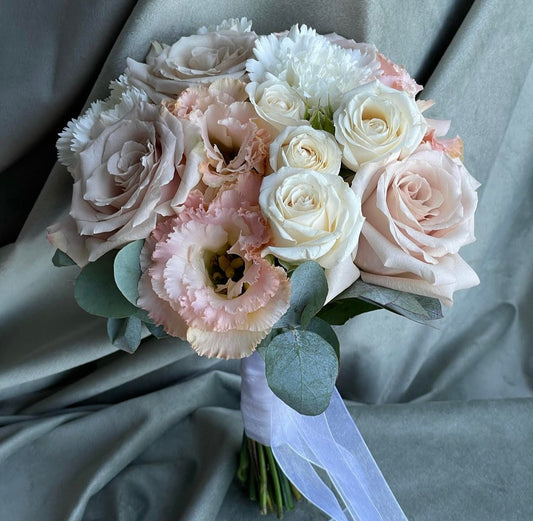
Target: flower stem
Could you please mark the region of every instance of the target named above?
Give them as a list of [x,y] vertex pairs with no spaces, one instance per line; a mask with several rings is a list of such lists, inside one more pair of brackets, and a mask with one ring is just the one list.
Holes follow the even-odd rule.
[[241,484],[247,491],[251,501],[259,501],[260,513],[265,516],[268,512],[276,513],[278,518],[282,520],[284,511],[289,511],[294,509],[295,504],[294,500],[298,501],[303,497],[285,475],[276,460],[271,448],[249,438],[244,434],[239,457],[239,462],[236,477]]
[[267,513],[268,491],[267,484],[267,475],[265,458],[263,449],[264,449],[263,445],[257,443],[257,449],[259,464],[260,479],[259,488],[259,494],[260,510],[261,514],[266,515]]
[[270,447],[264,447],[267,457],[269,465],[270,474],[271,474],[277,513],[277,518],[282,519],[283,517],[283,499],[281,491],[279,478],[278,476],[277,467],[272,451]]
[[283,498],[284,503],[289,511],[294,509],[293,495],[291,490],[289,481],[285,475],[281,470],[276,461],[276,466],[280,480],[281,487]]
[[250,462],[250,456],[247,445],[246,436],[243,437],[240,454],[239,464],[236,475],[237,478],[242,485],[245,485],[248,479]]

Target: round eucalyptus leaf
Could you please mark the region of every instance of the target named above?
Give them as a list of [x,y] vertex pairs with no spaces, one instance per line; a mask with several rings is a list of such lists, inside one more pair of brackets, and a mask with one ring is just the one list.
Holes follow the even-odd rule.
[[129,302],[122,294],[115,283],[114,276],[114,262],[117,252],[113,250],[101,257],[96,261],[85,266],[80,273],[76,281],[74,292],[75,298],[79,306],[89,313],[99,316],[111,318],[122,318],[127,317],[136,313],[138,308]]
[[114,279],[118,288],[130,303],[136,305],[138,294],[138,282],[141,275],[140,258],[140,254],[144,241],[138,240],[123,247],[116,256],[114,262]]
[[267,347],[265,354],[266,376],[268,384],[272,391],[289,406],[298,412],[305,415],[319,415],[328,407],[338,372],[338,359],[333,347],[319,335],[311,331],[294,329],[275,336]]

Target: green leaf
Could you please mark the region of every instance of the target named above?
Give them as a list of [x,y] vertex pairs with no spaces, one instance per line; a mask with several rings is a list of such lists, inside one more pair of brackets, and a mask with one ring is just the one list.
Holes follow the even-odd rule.
[[317,415],[321,413],[328,407],[338,372],[338,361],[333,347],[319,335],[311,331],[301,330],[291,330],[274,337],[266,349],[265,355],[266,375],[268,385],[277,396],[293,409],[302,414],[309,415]]
[[57,248],[52,258],[52,263],[57,267],[65,267],[69,266],[76,265],[75,261],[70,258],[67,254],[62,251],[58,249]]
[[355,316],[363,313],[380,309],[380,306],[355,298],[345,298],[347,299],[334,300],[327,304],[317,315],[319,317],[331,325],[342,325]]
[[76,300],[79,306],[89,313],[94,315],[112,318],[124,318],[134,314],[138,311],[138,308],[129,302],[122,294],[115,284],[114,275],[114,259],[117,254],[117,250],[112,250],[94,262],[89,264],[83,268],[78,277],[75,285],[74,294]]
[[319,335],[329,344],[332,346],[338,359],[340,359],[340,344],[337,336],[335,332],[331,326],[325,321],[317,317],[311,319],[306,328],[307,331],[310,331]]
[[278,327],[289,326],[294,327],[301,324],[304,328],[312,317],[318,313],[324,304],[328,290],[326,278],[323,269],[315,261],[308,261],[296,268],[292,274],[291,279],[291,291],[290,308],[284,316],[276,325]]
[[114,260],[114,278],[116,285],[129,302],[136,305],[138,296],[138,282],[141,275],[140,258],[140,254],[144,241],[138,240],[125,246],[119,251]]
[[160,339],[169,337],[169,336],[164,330],[163,326],[161,325],[155,325],[152,321],[144,323],[149,331],[155,338]]
[[[414,321],[422,323],[442,318],[442,309],[439,299],[412,294],[378,286],[366,283],[359,279],[324,308],[319,316],[333,324],[339,324],[345,317],[350,318],[358,314],[378,308],[383,308],[401,315]],[[359,302],[363,302],[362,306]]]
[[118,319],[114,318],[109,318],[107,322],[107,329],[108,335],[113,345],[132,354],[139,346],[141,341],[142,321],[132,315],[131,317]]
[[346,182],[351,185],[352,182],[355,176],[355,172],[354,172],[343,165],[340,170],[339,174],[344,180]]

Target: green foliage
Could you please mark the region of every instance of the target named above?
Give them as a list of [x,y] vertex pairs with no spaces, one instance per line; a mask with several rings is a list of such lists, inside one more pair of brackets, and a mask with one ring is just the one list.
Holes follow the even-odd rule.
[[65,267],[69,266],[76,265],[75,261],[70,258],[67,254],[58,249],[57,248],[52,258],[52,263],[57,267]]
[[442,318],[442,308],[438,299],[403,292],[366,283],[360,279],[329,303],[318,313],[319,317],[334,325],[344,324],[347,320],[359,314],[381,308],[391,311],[417,322],[423,323]]
[[134,316],[130,317],[117,319],[115,318],[109,318],[107,322],[107,329],[108,335],[113,345],[132,354],[137,349],[141,342],[142,326],[141,320]]
[[114,279],[117,286],[126,299],[131,303],[136,305],[138,296],[138,282],[141,275],[141,270],[139,257],[144,241],[138,240],[123,247],[117,254],[114,261]]
[[321,413],[328,407],[338,372],[338,359],[332,346],[318,334],[308,330],[293,329],[278,335],[270,342],[265,353],[266,377],[269,385],[273,392],[288,405],[299,413],[309,415],[316,415]]
[[296,268],[292,274],[291,279],[291,291],[290,308],[275,327],[291,326],[295,327],[299,325],[306,326],[310,319],[318,313],[324,304],[328,290],[326,278],[323,270],[316,262],[308,261]]
[[91,314],[108,318],[123,318],[131,316],[137,312],[138,308],[126,299],[117,286],[114,277],[114,261],[117,254],[117,250],[112,250],[94,262],[89,264],[82,269],[76,281],[74,293],[75,298],[79,306]]
[[338,373],[339,343],[334,331],[329,324],[315,316],[323,306],[328,292],[327,282],[322,268],[315,262],[309,261],[297,267],[291,275],[291,295],[290,308],[258,348],[265,361],[267,382],[274,393],[291,407],[302,414],[315,415],[322,413],[328,406]]

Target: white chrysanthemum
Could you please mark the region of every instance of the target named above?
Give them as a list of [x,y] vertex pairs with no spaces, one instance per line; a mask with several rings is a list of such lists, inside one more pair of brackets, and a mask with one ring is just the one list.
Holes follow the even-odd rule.
[[111,82],[110,87],[111,94],[105,101],[98,100],[92,103],[85,113],[79,117],[70,121],[60,134],[56,144],[59,162],[72,172],[78,160],[79,154],[91,140],[91,131],[96,121],[101,118],[108,124],[113,121],[117,121],[127,112],[142,101],[148,101],[146,94],[142,91],[129,85],[126,75],[121,75],[118,79]]
[[334,111],[340,104],[343,94],[358,86],[372,81],[379,73],[379,66],[374,53],[367,53],[364,47],[352,49],[342,48],[332,43],[324,36],[317,34],[315,30],[303,25],[299,27],[295,24],[286,36],[279,38],[273,34],[256,39],[254,51],[255,59],[248,59],[247,66],[250,80],[259,83],[276,78],[287,83],[298,91],[306,100],[311,107],[331,107]]
[[246,32],[250,32],[252,27],[252,21],[244,17],[240,18],[232,18],[224,20],[219,24],[215,26],[202,26],[197,32],[197,34],[203,34],[211,32],[228,31]]

